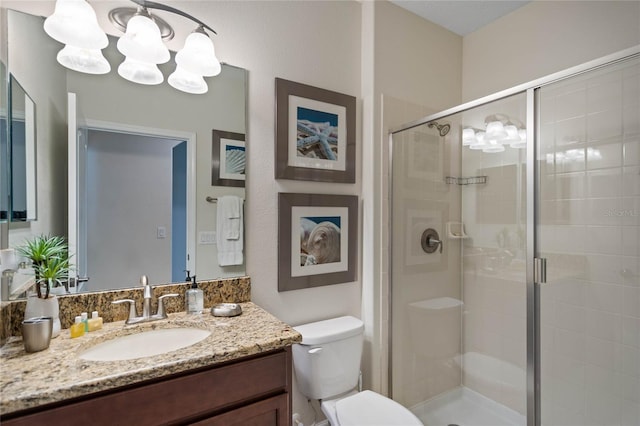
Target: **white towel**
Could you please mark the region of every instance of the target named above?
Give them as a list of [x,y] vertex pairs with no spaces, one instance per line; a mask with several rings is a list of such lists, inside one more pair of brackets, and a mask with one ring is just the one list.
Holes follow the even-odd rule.
[[218,198],[217,203],[217,238],[218,262],[220,266],[243,265],[243,201],[240,197],[234,196],[223,196]]

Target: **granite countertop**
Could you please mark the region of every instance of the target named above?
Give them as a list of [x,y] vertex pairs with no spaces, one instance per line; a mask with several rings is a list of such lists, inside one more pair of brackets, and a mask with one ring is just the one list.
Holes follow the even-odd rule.
[[[244,314],[234,317],[213,317],[207,309],[202,315],[189,315],[183,312],[169,315],[169,319],[134,325],[126,325],[121,321],[104,324],[103,329],[86,334],[71,340],[68,328],[53,340],[47,350],[30,354],[26,353],[20,337],[12,337],[0,350],[0,415],[18,411],[164,376],[282,348],[301,341],[301,336],[292,328],[253,303],[240,303]],[[211,330],[211,335],[202,341],[188,347],[164,354],[132,360],[107,362],[82,360],[77,355],[95,344],[117,337],[151,329],[189,327]]]

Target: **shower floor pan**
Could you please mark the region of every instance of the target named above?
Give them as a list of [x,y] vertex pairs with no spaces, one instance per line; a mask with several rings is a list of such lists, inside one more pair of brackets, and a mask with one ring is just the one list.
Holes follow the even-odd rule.
[[430,400],[411,407],[411,411],[427,426],[447,426],[451,425],[464,426],[526,426],[525,416],[478,393],[465,387],[460,387]]

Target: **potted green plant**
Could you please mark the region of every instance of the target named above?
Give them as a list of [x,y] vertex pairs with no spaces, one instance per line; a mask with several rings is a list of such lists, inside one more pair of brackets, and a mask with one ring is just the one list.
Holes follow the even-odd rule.
[[41,235],[26,241],[25,245],[18,248],[18,253],[31,261],[35,275],[37,298],[49,298],[50,292],[52,287],[62,286],[63,281],[67,281],[70,270],[70,263],[68,251],[68,246],[64,238],[59,236],[53,236]]
[[27,297],[27,305],[25,309],[25,319],[41,316],[53,317],[53,330],[52,337],[56,337],[60,332],[59,307],[57,297],[51,293],[52,288],[63,286],[63,282],[67,282],[71,268],[68,246],[64,238],[59,236],[40,235],[33,238],[17,249],[18,253],[31,261],[35,277],[36,296]]

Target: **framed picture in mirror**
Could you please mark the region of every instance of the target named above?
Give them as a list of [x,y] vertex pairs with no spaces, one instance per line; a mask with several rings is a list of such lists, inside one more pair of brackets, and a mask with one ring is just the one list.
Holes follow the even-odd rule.
[[279,179],[305,180],[326,182],[355,183],[355,161],[356,133],[355,129],[356,101],[355,97],[303,84],[276,78],[276,154],[275,177]]
[[245,135],[243,134],[223,131],[214,129],[212,140],[212,186],[221,186],[244,187],[246,174],[246,154]]
[[286,291],[356,281],[358,221],[358,196],[345,195],[279,193],[278,245],[278,291]]

